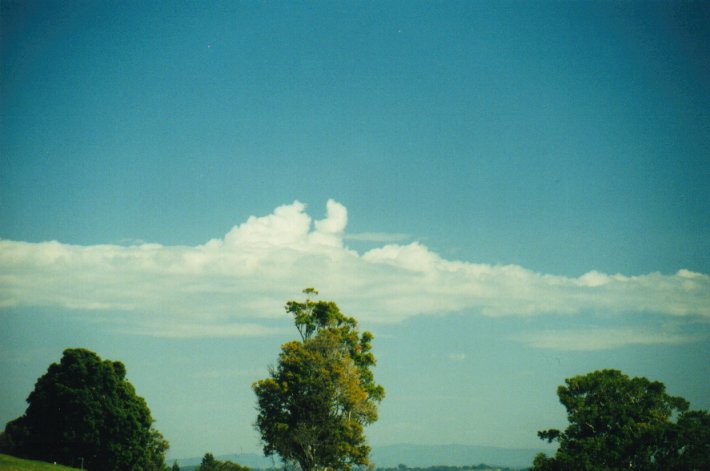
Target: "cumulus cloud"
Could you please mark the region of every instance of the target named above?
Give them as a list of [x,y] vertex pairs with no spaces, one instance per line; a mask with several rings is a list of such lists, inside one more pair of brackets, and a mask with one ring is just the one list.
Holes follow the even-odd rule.
[[301,287],[316,286],[327,299],[335,299],[346,312],[369,322],[398,322],[411,316],[465,312],[490,316],[530,316],[550,313],[573,314],[584,312],[615,313],[651,312],[673,316],[710,316],[710,276],[685,270],[669,275],[655,273],[639,276],[590,272],[578,278],[541,274],[516,265],[492,265],[445,259],[418,242],[406,244],[389,243],[361,254],[346,247],[347,210],[342,204],[329,199],[325,219],[315,221],[306,213],[306,206],[298,201],[276,208],[271,215],[250,218],[223,236],[197,246],[168,246],[153,244],[76,246],[53,241],[40,243],[0,240],[0,309],[34,306],[128,314],[145,333],[177,337],[204,336],[268,335],[274,331],[261,325],[266,319],[283,316],[283,301],[299,296]]

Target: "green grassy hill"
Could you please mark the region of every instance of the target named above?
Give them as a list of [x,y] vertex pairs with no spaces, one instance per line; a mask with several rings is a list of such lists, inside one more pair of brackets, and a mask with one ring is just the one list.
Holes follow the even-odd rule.
[[55,465],[47,462],[33,461],[16,458],[8,455],[0,454],[0,471],[71,471],[79,469],[77,468],[71,468],[59,465]]

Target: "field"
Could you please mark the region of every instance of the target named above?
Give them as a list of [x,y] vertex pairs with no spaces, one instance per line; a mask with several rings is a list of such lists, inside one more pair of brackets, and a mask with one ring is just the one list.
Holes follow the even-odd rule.
[[79,469],[77,468],[71,468],[44,462],[25,460],[2,454],[0,454],[0,470],[3,471],[71,471]]

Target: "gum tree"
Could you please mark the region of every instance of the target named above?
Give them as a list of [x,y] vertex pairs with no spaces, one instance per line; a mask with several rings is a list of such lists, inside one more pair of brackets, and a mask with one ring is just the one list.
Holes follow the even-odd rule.
[[359,333],[356,320],[342,314],[335,302],[312,301],[308,296],[318,294],[314,289],[305,289],[306,301],[287,301],[286,310],[293,318],[301,339],[283,344],[276,367],[270,368],[269,377],[253,384],[258,404],[258,415],[255,425],[261,436],[264,452],[268,456],[277,454],[286,462],[297,462],[304,471],[327,469],[349,469],[354,465],[369,465],[369,449],[364,434],[364,427],[377,420],[377,404],[384,398],[384,389],[375,383],[372,369],[376,362],[371,350],[372,333],[367,332]]

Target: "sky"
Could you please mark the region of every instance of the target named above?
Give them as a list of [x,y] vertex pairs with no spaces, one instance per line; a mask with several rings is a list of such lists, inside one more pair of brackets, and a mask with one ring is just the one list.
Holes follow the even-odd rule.
[[69,347],[83,347],[126,365],[129,380],[146,400],[174,458],[260,450],[252,382],[265,377],[283,343],[299,336],[282,306],[311,286],[374,334],[375,378],[387,390],[378,421],[366,430],[370,444],[459,444],[545,448],[535,432],[567,423],[555,389],[567,378],[606,367],[664,382],[669,393],[687,398],[695,409],[710,409],[710,50],[710,4],[705,2],[401,1],[373,2],[177,1],[1,1],[0,6],[0,377],[0,424],[22,415],[35,380]]

